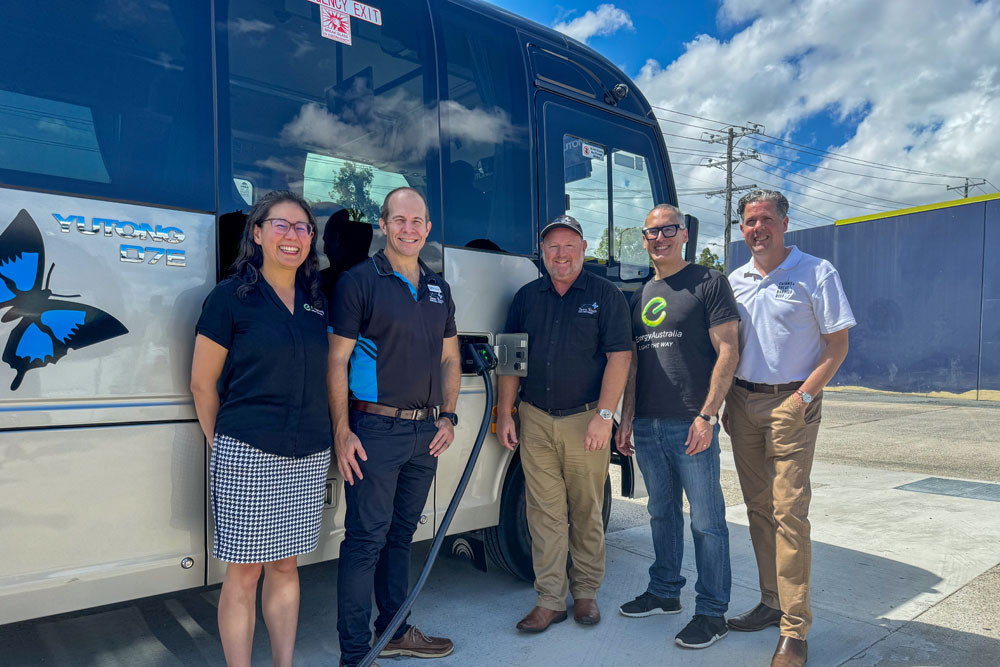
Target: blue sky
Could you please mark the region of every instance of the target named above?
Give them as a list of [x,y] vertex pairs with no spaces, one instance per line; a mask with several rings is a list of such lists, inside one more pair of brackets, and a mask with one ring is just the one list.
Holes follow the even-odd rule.
[[716,131],[728,124],[763,123],[765,133],[742,139],[737,149],[758,154],[738,167],[735,182],[783,189],[792,203],[792,228],[830,224],[833,220],[958,198],[962,193],[946,190],[969,179],[988,181],[970,191],[970,196],[996,192],[1000,177],[1000,0],[882,0],[718,0],[714,2],[670,2],[666,0],[493,0],[495,4],[571,36],[591,46],[624,69],[658,110],[677,180],[681,206],[700,217],[709,242],[721,240],[724,205],[720,197],[707,198],[700,192],[724,185],[724,172],[703,165],[721,149],[700,140],[706,130]]

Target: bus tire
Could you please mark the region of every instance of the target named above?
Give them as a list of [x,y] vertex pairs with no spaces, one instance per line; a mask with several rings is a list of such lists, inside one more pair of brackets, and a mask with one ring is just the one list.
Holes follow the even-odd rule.
[[[525,481],[520,457],[516,457],[509,468],[502,492],[498,525],[484,530],[484,543],[490,560],[508,573],[527,582],[534,582],[531,549],[531,539],[527,524],[526,511]],[[612,493],[610,475],[605,480],[603,496],[602,519],[605,532],[610,520]]]

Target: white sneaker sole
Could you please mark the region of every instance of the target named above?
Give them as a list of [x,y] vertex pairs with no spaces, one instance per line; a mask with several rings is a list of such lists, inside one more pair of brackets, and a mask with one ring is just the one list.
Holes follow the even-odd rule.
[[618,608],[621,615],[632,618],[640,618],[658,615],[671,615],[680,613],[682,611],[681,607],[675,610],[665,610],[661,608],[658,608],[644,612],[632,613],[624,611],[622,608]]
[[709,647],[720,640],[727,636],[728,632],[721,635],[714,635],[708,642],[700,644],[690,644],[684,643],[680,638],[675,638],[675,644],[681,647],[691,649],[703,649]]

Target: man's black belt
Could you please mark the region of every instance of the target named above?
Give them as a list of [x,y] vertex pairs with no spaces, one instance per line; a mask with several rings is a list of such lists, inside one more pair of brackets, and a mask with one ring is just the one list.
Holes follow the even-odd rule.
[[735,377],[735,384],[751,392],[776,394],[782,392],[793,391],[799,389],[804,382],[800,381],[783,384],[752,383]]
[[408,420],[422,420],[432,417],[437,417],[437,407],[427,407],[416,409],[403,409],[381,404],[358,400],[353,400],[350,405],[351,409],[373,414],[390,417]]
[[598,401],[587,403],[572,408],[551,410],[544,408],[533,403],[531,403],[532,406],[554,417],[563,417],[570,416],[597,409],[598,405]]

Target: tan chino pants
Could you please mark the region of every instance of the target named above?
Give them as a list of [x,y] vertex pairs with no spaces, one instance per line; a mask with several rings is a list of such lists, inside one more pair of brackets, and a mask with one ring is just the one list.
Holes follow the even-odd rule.
[[808,513],[811,497],[810,474],[821,417],[822,394],[816,396],[807,408],[804,417],[791,398],[795,392],[783,392],[776,394],[758,393],[733,385],[726,399],[734,458],[749,518],[749,529],[758,567],[762,602],[768,606],[783,611],[780,634],[805,640],[812,621],[810,606],[811,540]]
[[[599,451],[585,451],[584,444],[587,427],[596,412],[590,411],[566,417],[554,417],[523,401],[520,406],[520,452],[526,483],[527,520],[532,540],[532,553],[538,606],[557,611],[566,610],[566,593],[571,592],[574,599],[596,599],[596,594],[603,581],[605,569],[605,546],[602,513],[604,488],[610,460],[610,445]],[[567,554],[572,555],[572,565],[567,579]]]

